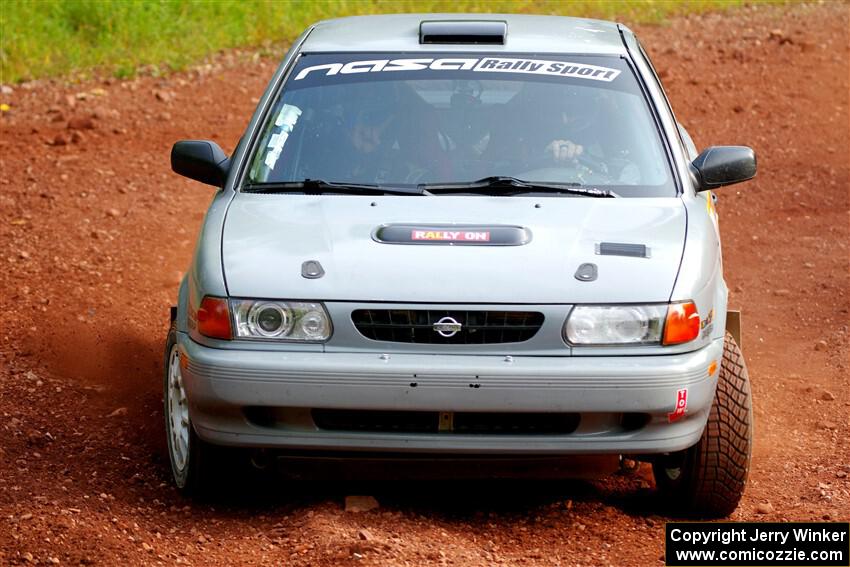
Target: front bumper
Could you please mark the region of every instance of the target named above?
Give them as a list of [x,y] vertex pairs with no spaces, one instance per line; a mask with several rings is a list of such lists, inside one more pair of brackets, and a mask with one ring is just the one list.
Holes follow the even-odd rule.
[[[658,453],[680,450],[696,444],[703,430],[714,395],[717,373],[709,375],[709,364],[721,361],[723,344],[720,340],[692,353],[658,356],[582,357],[392,354],[270,351],[208,348],[197,343],[184,333],[178,333],[184,380],[190,404],[190,414],[197,434],[208,442],[233,446],[331,451],[371,451],[466,454],[551,455],[619,453],[627,454]],[[479,412],[578,413],[581,417],[578,427],[569,434],[514,434],[438,432],[426,433],[320,430],[309,417],[311,408],[332,409],[454,412]],[[263,425],[249,419],[250,409],[272,408],[289,417],[281,422]],[[687,413],[671,424],[667,416],[675,407],[678,390],[687,388]],[[638,428],[623,428],[617,416],[642,413],[648,420]]]

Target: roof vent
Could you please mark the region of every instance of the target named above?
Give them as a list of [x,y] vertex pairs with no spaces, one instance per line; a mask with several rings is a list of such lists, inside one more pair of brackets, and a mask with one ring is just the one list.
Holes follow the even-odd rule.
[[456,20],[452,21],[421,21],[420,26],[420,44],[493,44],[504,45],[507,32],[507,23],[503,21],[487,21]]

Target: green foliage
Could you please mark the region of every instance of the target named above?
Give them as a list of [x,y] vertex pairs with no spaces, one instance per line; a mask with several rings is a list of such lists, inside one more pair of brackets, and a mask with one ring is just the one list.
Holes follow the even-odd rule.
[[267,45],[281,46],[293,40],[308,25],[317,20],[348,15],[396,12],[509,12],[582,16],[625,21],[629,23],[660,22],[672,15],[688,12],[722,9],[741,5],[740,0],[391,0],[0,0],[0,84],[42,77],[62,75],[96,68],[120,77],[132,76],[141,65],[156,65],[163,70],[181,68],[221,49]]

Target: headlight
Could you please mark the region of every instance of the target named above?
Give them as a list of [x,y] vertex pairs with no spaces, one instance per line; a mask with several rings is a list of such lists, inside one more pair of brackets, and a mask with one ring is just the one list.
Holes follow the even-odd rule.
[[329,317],[323,305],[319,303],[288,301],[246,300],[231,300],[231,306],[234,316],[237,338],[284,340],[285,341],[325,341],[331,336],[331,325]]
[[613,345],[660,344],[668,305],[664,305],[622,305],[600,306],[577,306],[573,308],[564,326],[564,335],[567,342],[572,345]]

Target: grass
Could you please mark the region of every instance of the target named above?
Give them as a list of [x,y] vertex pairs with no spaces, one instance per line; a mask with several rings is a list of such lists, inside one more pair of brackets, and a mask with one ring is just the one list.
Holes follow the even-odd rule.
[[305,27],[316,20],[347,15],[395,12],[511,12],[567,15],[617,19],[630,23],[661,22],[674,15],[735,7],[744,3],[740,0],[445,0],[0,0],[0,83],[5,84],[46,77],[85,73],[96,70],[122,77],[134,75],[141,65],[154,65],[163,70],[180,69],[224,48],[285,45],[298,36]]

